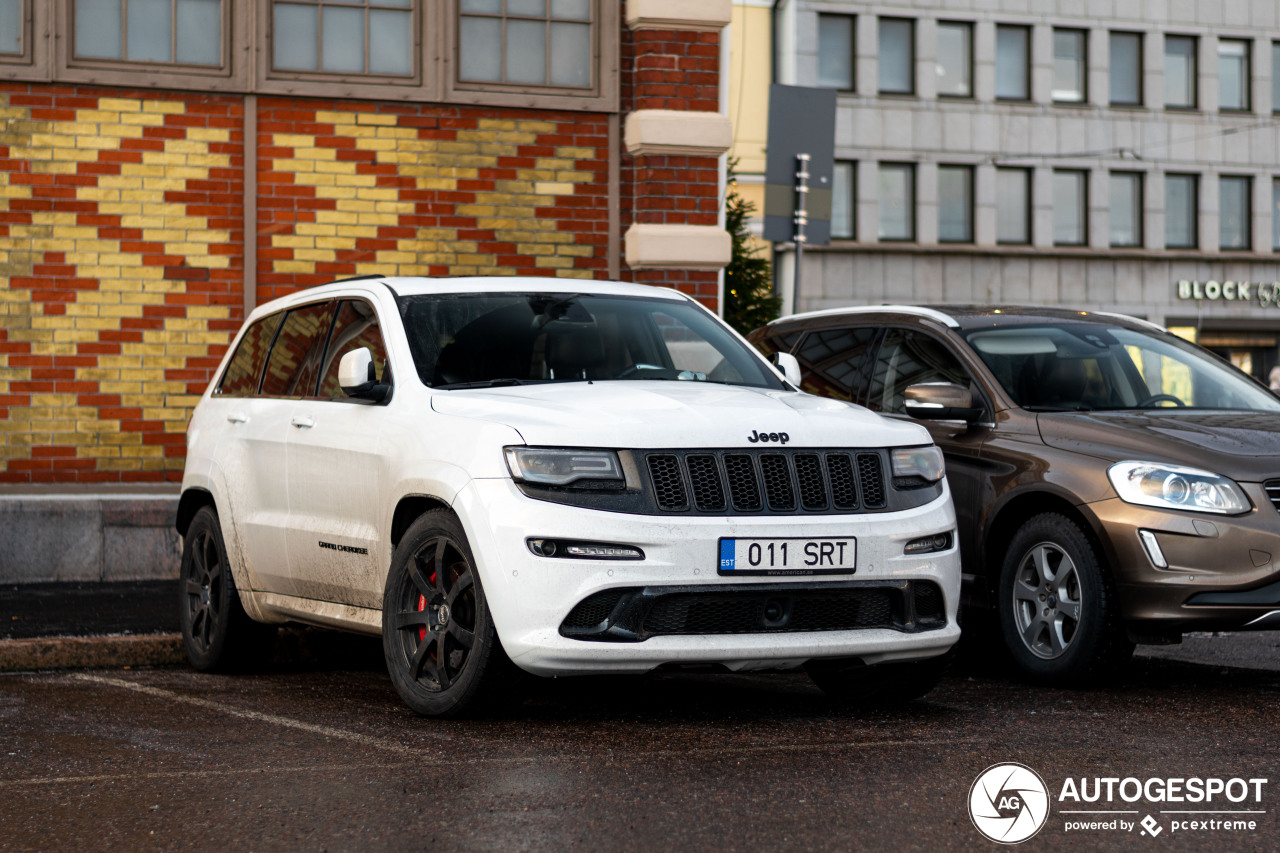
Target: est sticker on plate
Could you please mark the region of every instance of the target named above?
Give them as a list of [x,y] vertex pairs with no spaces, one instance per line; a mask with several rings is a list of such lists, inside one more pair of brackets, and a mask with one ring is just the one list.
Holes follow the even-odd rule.
[[781,574],[854,573],[856,563],[856,539],[852,537],[811,539],[807,538],[764,538],[756,539],[720,538],[718,575],[777,575]]

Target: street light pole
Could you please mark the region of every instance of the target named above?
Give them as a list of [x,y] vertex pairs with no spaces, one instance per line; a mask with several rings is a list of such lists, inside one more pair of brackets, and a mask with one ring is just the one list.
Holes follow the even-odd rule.
[[804,248],[806,240],[805,229],[807,222],[807,203],[810,154],[801,153],[796,156],[796,167],[795,180],[796,200],[794,218],[795,266],[793,277],[793,287],[791,313],[796,313],[798,309]]

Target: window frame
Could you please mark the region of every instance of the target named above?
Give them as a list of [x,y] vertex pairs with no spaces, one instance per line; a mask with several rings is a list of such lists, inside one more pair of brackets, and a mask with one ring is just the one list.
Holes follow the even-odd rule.
[[[37,28],[35,19],[41,8],[46,5],[38,0],[19,0],[19,12],[21,23],[21,50],[16,53],[0,53],[0,65],[32,66],[35,56],[35,35]],[[0,77],[5,76],[0,71]],[[33,11],[33,2],[36,7]]]
[[1054,168],[1053,173],[1055,183],[1059,175],[1075,175],[1080,181],[1079,212],[1080,236],[1079,240],[1063,241],[1058,239],[1058,221],[1059,212],[1057,186],[1054,187],[1054,202],[1053,206],[1054,224],[1054,245],[1061,247],[1087,247],[1089,243],[1089,169]]
[[[1145,39],[1142,32],[1123,30],[1108,31],[1108,94],[1110,106],[1126,108],[1141,108],[1145,102],[1144,69]],[[1134,83],[1137,98],[1131,101],[1117,100],[1115,96],[1115,55],[1114,50],[1116,35],[1134,39],[1136,43],[1135,67],[1136,75]]]
[[[1162,73],[1164,80],[1165,101],[1163,105],[1165,109],[1174,110],[1193,111],[1199,109],[1199,37],[1192,35],[1171,33],[1164,35]],[[1190,85],[1190,103],[1170,103],[1169,98],[1169,75],[1168,71],[1169,55],[1168,45],[1171,39],[1189,43],[1191,47],[1189,55],[1191,64]]]
[[580,89],[552,86],[535,86],[461,81],[457,75],[460,32],[460,4],[454,0],[437,0],[436,5],[441,22],[437,49],[442,59],[439,65],[443,99],[450,102],[519,107],[534,106],[547,109],[600,109],[614,111],[618,108],[618,77],[620,24],[618,18],[619,4],[610,0],[591,0],[593,12],[592,48],[593,52],[592,86]]
[[[916,70],[917,49],[916,44],[916,19],[897,16],[877,16],[877,93],[882,96],[901,97],[915,97],[918,85]],[[883,72],[883,26],[887,21],[906,25],[909,35],[907,44],[909,51],[907,62],[909,80],[907,89],[885,89]]]
[[1273,177],[1271,182],[1272,184],[1272,200],[1271,215],[1273,227],[1273,241],[1272,250],[1276,252],[1280,252],[1280,177]]
[[[1219,212],[1219,252],[1248,252],[1253,250],[1253,237],[1252,233],[1253,221],[1252,201],[1253,175],[1227,174],[1220,174],[1218,178],[1219,190],[1218,208]],[[1233,182],[1240,181],[1244,187],[1244,217],[1241,231],[1243,239],[1243,244],[1239,246],[1225,246],[1223,238],[1223,224],[1225,220],[1223,213],[1222,194],[1223,184],[1229,181]]]
[[[1165,180],[1165,203],[1164,207],[1166,216],[1165,235],[1165,245],[1167,249],[1188,249],[1199,250],[1201,241],[1199,218],[1200,186],[1200,174],[1184,172],[1166,172],[1164,176]],[[1191,239],[1190,243],[1169,243],[1168,208],[1168,183],[1171,178],[1188,180],[1191,188],[1190,222]]]
[[[83,58],[75,56],[75,9],[77,0],[57,0],[55,32],[66,35],[55,39],[55,58],[54,77],[59,80],[143,88],[191,88],[199,90],[225,91],[245,88],[248,80],[243,47],[249,43],[246,22],[234,11],[247,0],[220,0],[222,33],[219,64],[215,66],[139,61],[124,59]],[[127,27],[127,18],[122,16],[122,28]]]
[[[1087,29],[1071,27],[1052,27],[1053,43],[1053,85],[1051,85],[1050,98],[1055,105],[1087,105],[1089,95],[1088,86],[1089,66],[1088,68],[1089,33]],[[1058,60],[1057,45],[1057,37],[1059,33],[1068,33],[1075,34],[1079,39],[1080,52],[1078,60],[1079,64],[1079,97],[1060,98],[1056,93],[1057,73],[1056,65]]]
[[[1217,44],[1219,112],[1240,114],[1251,112],[1252,108],[1253,88],[1251,80],[1253,59],[1252,52],[1252,43],[1249,39],[1239,38],[1219,38]],[[1242,97],[1240,106],[1223,106],[1222,99],[1223,76],[1222,72],[1223,44],[1238,45],[1243,48],[1243,71],[1240,83]]]
[[[1033,228],[1034,224],[1032,215],[1033,205],[1034,182],[1033,177],[1034,173],[1032,169],[1023,167],[996,167],[997,190],[996,195],[997,201],[996,220],[996,241],[998,245],[1031,245],[1034,239]],[[1025,198],[1023,208],[1023,216],[1025,224],[1025,238],[1015,241],[1001,238],[999,226],[1000,214],[1000,200],[1002,196],[999,190],[999,180],[1001,172],[1006,173],[1020,173],[1023,180]]]
[[[952,27],[964,30],[967,59],[963,72],[965,82],[967,86],[967,92],[963,94],[944,92],[939,89],[937,93],[939,98],[951,100],[971,100],[975,99],[974,84],[974,72],[975,68],[974,51],[974,38],[975,30],[973,22],[953,20],[939,20],[936,25],[939,32],[945,27]],[[935,56],[935,62],[941,65],[941,55]]]
[[[845,13],[826,13],[818,13],[818,27],[819,31],[818,48],[818,77],[816,85],[821,88],[835,88],[837,92],[852,92],[856,90],[857,76],[856,59],[857,15]],[[849,30],[849,44],[850,48],[848,58],[849,68],[848,87],[839,86],[833,87],[823,82],[821,76],[822,53],[821,48],[821,33],[823,26],[823,19],[843,19]]]
[[[1032,95],[1030,82],[1032,61],[1032,28],[1026,25],[1016,24],[996,24],[996,35],[995,80],[996,93],[995,98],[997,102],[1026,103],[1031,101]],[[1023,95],[1019,96],[1002,95],[999,93],[1000,69],[1000,32],[1001,30],[1020,31],[1024,38],[1025,53],[1021,71]]]
[[[917,170],[915,163],[898,161],[882,161],[877,164],[877,242],[900,243],[909,243],[918,240],[916,205],[918,201]],[[881,205],[885,202],[880,193],[880,177],[886,168],[903,170],[909,177],[908,197],[905,201],[907,232],[906,236],[884,236],[883,229],[884,220]]]
[[305,98],[347,99],[584,111],[617,112],[620,107],[621,15],[618,2],[591,0],[596,17],[594,83],[589,91],[503,86],[493,90],[451,80],[457,65],[456,0],[413,0],[415,73],[413,77],[324,72],[273,71],[270,34],[273,0],[223,0],[223,65],[218,68],[109,60],[78,60],[72,54],[72,37],[53,37],[74,32],[73,0],[24,0],[24,22],[28,29],[30,50],[26,56],[0,56],[0,80],[13,80],[97,84],[134,90],[173,89],[223,93],[277,95]]
[[835,210],[836,174],[836,166],[847,166],[849,171],[848,190],[849,230],[847,234],[837,233],[834,227],[834,214],[830,220],[831,226],[829,235],[832,240],[856,240],[858,220],[857,211],[857,161],[837,158],[833,163],[832,180],[832,203],[831,208],[833,215]]
[[[422,37],[424,29],[423,20],[425,5],[421,0],[411,0],[409,8],[412,29],[411,50],[414,66],[409,75],[395,75],[359,72],[339,72],[320,70],[274,69],[274,12],[278,2],[321,9],[326,5],[339,5],[340,0],[265,0],[256,5],[262,10],[258,32],[262,35],[257,52],[261,55],[266,80],[306,81],[330,84],[336,83],[353,84],[361,86],[421,86],[427,65]],[[353,7],[368,10],[367,2],[364,7]],[[365,35],[367,41],[368,31],[366,26]],[[317,38],[322,38],[318,29]],[[366,65],[369,58],[366,53]]]
[[[938,242],[942,244],[956,245],[971,244],[975,242],[975,170],[972,165],[964,164],[939,164],[937,168],[938,178],[937,206],[938,218]],[[965,209],[965,217],[966,235],[962,238],[946,238],[942,237],[943,211],[942,174],[944,170],[965,174],[967,185],[967,195]]]
[[[1131,170],[1111,170],[1108,174],[1109,203],[1108,208],[1111,215],[1108,231],[1109,245],[1114,248],[1142,248],[1145,244],[1144,212],[1145,208],[1145,176],[1143,172]],[[1136,202],[1134,212],[1133,232],[1135,236],[1134,242],[1117,242],[1114,227],[1114,205],[1110,203],[1114,197],[1114,182],[1117,178],[1135,181],[1136,191]]]
[[1270,40],[1271,52],[1272,96],[1271,110],[1272,114],[1280,114],[1280,40]]

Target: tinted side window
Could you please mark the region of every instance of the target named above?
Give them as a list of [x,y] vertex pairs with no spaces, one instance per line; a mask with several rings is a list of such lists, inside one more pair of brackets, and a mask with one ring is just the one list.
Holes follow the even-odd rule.
[[283,314],[277,313],[258,320],[245,332],[230,361],[219,386],[218,393],[224,396],[250,396],[257,393],[259,380],[267,352]]
[[288,311],[275,344],[272,348],[262,386],[263,396],[298,397],[314,396],[319,377],[321,361],[326,343],[333,303],[329,302],[304,306]]
[[938,340],[923,333],[901,329],[889,329],[879,350],[872,378],[869,408],[885,413],[906,414],[902,396],[909,385],[929,382],[951,382],[970,388],[970,376],[951,351]]
[[768,358],[778,352],[791,352],[795,345],[803,334],[802,329],[781,334],[764,334],[757,336],[753,333],[752,337],[749,339],[758,350]]
[[802,390],[814,394],[854,402],[860,400],[869,380],[874,341],[879,330],[875,328],[836,328],[808,333],[795,353],[802,367]]
[[386,354],[386,349],[376,314],[372,306],[362,300],[343,300],[338,308],[330,341],[325,357],[325,363],[319,396],[330,399],[345,397],[339,382],[339,367],[342,356],[349,352],[364,347],[370,350],[380,383],[390,383],[390,371]]

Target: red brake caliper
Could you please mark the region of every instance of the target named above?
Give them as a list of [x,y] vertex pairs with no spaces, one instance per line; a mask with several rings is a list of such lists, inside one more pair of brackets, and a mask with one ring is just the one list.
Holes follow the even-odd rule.
[[[427,602],[424,595],[419,594],[417,608],[419,612],[426,610]],[[427,632],[425,625],[418,629],[419,643],[424,640]],[[427,582],[434,584],[436,580],[436,575],[433,571]]]

